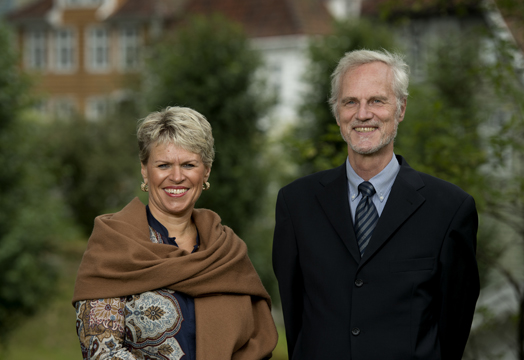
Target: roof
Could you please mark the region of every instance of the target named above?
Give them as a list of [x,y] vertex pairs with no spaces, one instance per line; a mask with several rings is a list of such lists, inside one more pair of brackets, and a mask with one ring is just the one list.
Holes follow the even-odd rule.
[[142,19],[149,19],[153,17],[171,18],[182,10],[187,0],[125,0],[123,4],[108,18],[111,20]]
[[188,4],[187,13],[208,15],[215,13],[220,13],[230,19],[242,24],[244,28],[250,37],[263,37],[285,35],[300,35],[326,34],[331,31],[332,18],[322,0],[191,0]]
[[331,29],[332,18],[322,0],[158,0],[154,1],[134,0],[129,0],[109,19],[116,20],[128,18],[140,18],[158,15],[168,19],[185,15],[210,15],[218,13],[242,25],[250,37],[260,37],[305,34],[328,34]]
[[53,7],[53,0],[37,0],[39,1],[32,2],[7,14],[7,20],[11,22],[25,21],[33,19],[40,19],[44,18],[47,14]]
[[362,16],[394,18],[402,16],[416,17],[420,17],[440,15],[456,15],[463,16],[473,14],[479,14],[481,11],[481,2],[477,0],[387,0],[362,0],[361,12]]
[[[326,34],[331,31],[332,17],[324,4],[324,0],[146,0],[125,0],[106,20],[113,21],[149,19],[155,17],[159,17],[169,20],[190,14],[210,15],[216,13],[220,13],[226,17],[241,24],[250,37],[261,37],[291,35],[303,35]],[[53,7],[54,0],[38,0],[7,15],[10,22],[26,21],[30,19],[43,19]]]

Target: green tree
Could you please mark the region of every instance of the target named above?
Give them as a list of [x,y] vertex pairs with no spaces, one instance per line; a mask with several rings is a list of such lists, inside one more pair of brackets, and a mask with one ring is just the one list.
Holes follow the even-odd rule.
[[312,40],[308,49],[308,58],[310,62],[303,79],[308,86],[299,109],[300,123],[291,129],[283,141],[291,146],[288,150],[293,161],[300,163],[300,174],[307,174],[341,165],[347,156],[347,145],[341,137],[340,132],[328,103],[331,89],[331,75],[341,58],[346,52],[359,49],[384,49],[390,51],[398,50],[390,29],[379,23],[352,19],[334,22],[334,29],[333,34]]
[[[508,349],[513,350],[519,360],[524,360],[524,269],[522,265],[524,258],[524,79],[522,69],[515,66],[522,57],[522,53],[513,42],[496,38],[492,49],[493,61],[486,66],[483,73],[491,91],[486,94],[491,97],[488,103],[492,114],[488,136],[492,159],[486,189],[486,216],[495,221],[499,229],[498,245],[493,253],[481,253],[481,260],[489,265],[494,273],[500,276],[513,292],[517,305],[513,315],[509,320],[510,325],[515,327],[515,336],[513,340],[508,342]],[[524,19],[524,5],[509,1],[502,2],[504,11],[511,9],[518,18]]]
[[480,126],[487,122],[487,115],[481,101],[479,88],[483,85],[481,74],[482,64],[479,57],[480,39],[473,33],[448,35],[445,42],[439,43],[430,49],[430,54],[425,81],[411,84],[405,120],[400,124],[394,150],[400,154],[404,154],[411,166],[420,171],[425,172],[458,185],[473,195],[481,209],[483,202],[484,177],[480,167],[487,162],[485,144],[480,133]]
[[256,199],[264,196],[267,182],[267,174],[261,165],[259,153],[265,142],[264,135],[257,123],[266,113],[270,102],[256,76],[257,71],[262,64],[259,54],[250,48],[248,39],[241,27],[217,15],[208,18],[196,17],[187,21],[185,26],[168,35],[153,48],[147,65],[149,78],[147,96],[149,100],[147,108],[155,110],[174,105],[191,107],[203,114],[212,125],[215,140],[216,156],[210,177],[211,189],[203,194],[198,205],[212,209],[220,215],[224,224],[230,226],[241,235],[246,235],[252,220],[259,212],[261,206]]
[[134,105],[135,101],[130,101],[117,107],[113,113],[106,117],[95,121],[88,121],[80,117],[71,119],[57,119],[48,124],[44,136],[48,142],[44,151],[49,159],[53,159],[53,171],[57,179],[57,191],[61,193],[73,217],[86,236],[91,233],[95,217],[104,213],[118,211],[138,193],[141,180],[136,135],[136,125],[138,117],[138,111]]
[[493,170],[506,176],[492,176],[490,186],[490,194],[487,200],[487,214],[503,226],[509,229],[510,235],[510,242],[504,242],[505,246],[499,246],[497,256],[486,256],[484,260],[488,262],[494,270],[500,273],[513,290],[517,306],[513,321],[516,331],[515,346],[518,360],[524,360],[524,279],[522,266],[513,267],[503,260],[503,255],[513,252],[517,252],[521,262],[524,257],[524,140],[524,91],[508,93],[512,97],[517,94],[520,98],[511,105],[512,110],[511,116],[502,126],[499,133],[491,138],[496,149],[498,164]]
[[0,49],[2,53],[0,60],[0,227],[0,355],[1,358],[9,335],[25,318],[44,306],[53,295],[55,281],[58,275],[60,260],[55,254],[57,243],[67,235],[73,234],[74,229],[67,220],[63,204],[59,197],[50,192],[54,179],[49,169],[49,163],[42,153],[40,137],[42,126],[24,112],[29,106],[29,99],[27,95],[30,89],[28,79],[21,75],[17,66],[17,56],[10,41],[12,36],[6,27],[0,23]]

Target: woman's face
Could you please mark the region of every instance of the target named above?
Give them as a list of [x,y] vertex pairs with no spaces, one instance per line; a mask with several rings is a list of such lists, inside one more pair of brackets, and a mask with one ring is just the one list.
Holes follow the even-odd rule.
[[205,166],[202,161],[201,156],[171,144],[153,144],[149,157],[147,165],[142,164],[141,171],[144,181],[149,187],[149,208],[153,215],[159,220],[163,217],[168,216],[184,217],[190,216],[196,202],[200,196],[203,189],[203,185],[209,177],[210,173],[210,169]]

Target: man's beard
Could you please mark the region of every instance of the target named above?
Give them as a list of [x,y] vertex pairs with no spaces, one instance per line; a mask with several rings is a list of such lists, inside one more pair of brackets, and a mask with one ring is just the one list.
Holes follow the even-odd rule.
[[347,142],[352,150],[357,153],[363,155],[369,155],[377,152],[391,143],[395,138],[397,134],[397,131],[399,122],[395,119],[395,124],[394,131],[390,133],[387,137],[383,138],[381,138],[379,144],[378,144],[370,149],[364,150],[355,147],[351,142]]
[[[341,136],[354,152],[363,155],[369,155],[377,152],[391,143],[395,138],[397,134],[398,127],[399,121],[396,115],[394,129],[386,138],[381,138],[379,144],[378,144],[370,149],[365,150],[358,148],[348,139],[346,139],[343,133],[342,127],[340,128]],[[352,126],[354,125],[349,125]]]

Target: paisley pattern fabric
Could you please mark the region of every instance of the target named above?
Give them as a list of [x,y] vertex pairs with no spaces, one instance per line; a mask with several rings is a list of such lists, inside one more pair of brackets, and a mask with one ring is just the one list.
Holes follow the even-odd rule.
[[[83,360],[100,360],[104,359],[125,360],[137,359],[144,360],[169,359],[177,360],[182,358],[185,354],[175,336],[179,333],[184,317],[175,291],[167,289],[161,289],[121,298],[112,298],[78,301],[75,305],[77,319],[76,324],[77,334],[80,340]],[[150,240],[154,243],[164,243],[160,234],[150,226]]]
[[155,230],[150,226],[149,229],[150,234],[150,238],[151,242],[156,243],[160,243],[158,244],[164,243],[164,242],[160,233]]
[[77,332],[81,344],[83,359],[87,360],[110,359],[141,359],[145,360],[168,359],[180,359],[185,355],[175,337],[180,330],[183,319],[182,312],[174,291],[165,289],[147,292],[125,298],[114,298],[80,301],[76,302]]

